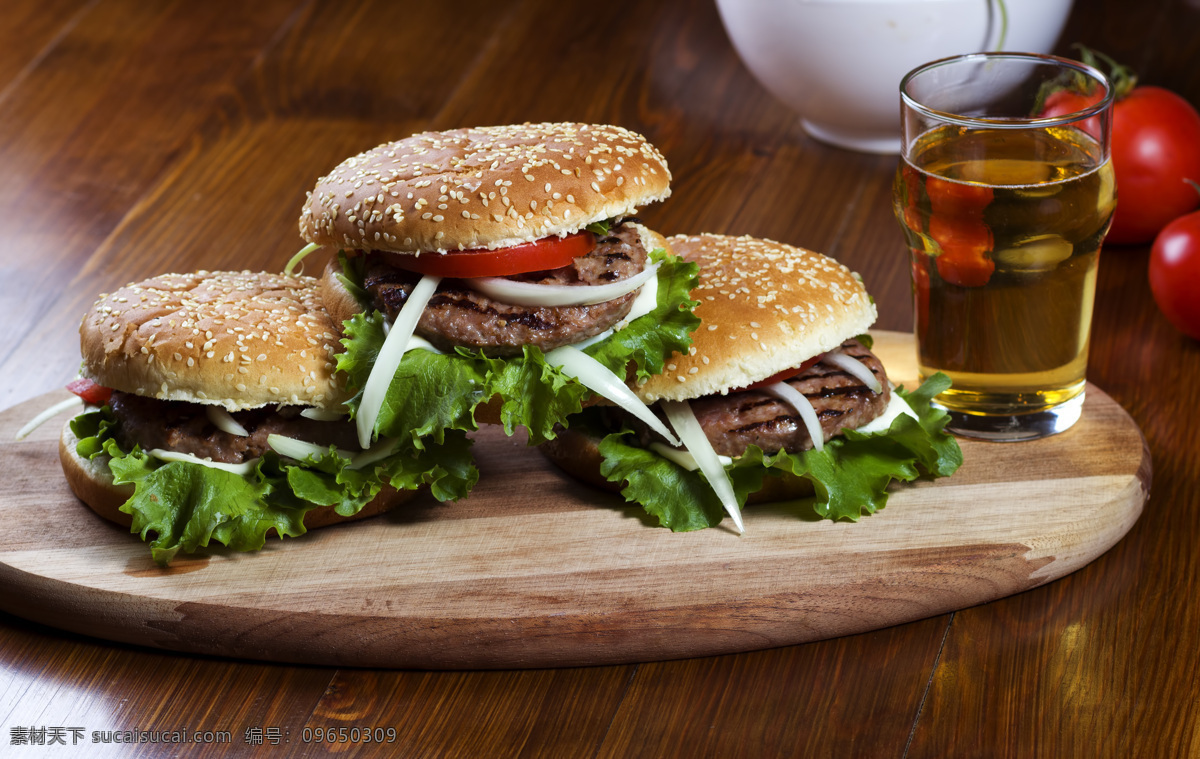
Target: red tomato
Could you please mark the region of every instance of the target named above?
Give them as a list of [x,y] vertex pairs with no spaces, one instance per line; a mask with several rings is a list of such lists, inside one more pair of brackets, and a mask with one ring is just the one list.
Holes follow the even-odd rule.
[[802,364],[795,368],[787,369],[744,387],[735,389],[734,392],[758,389],[789,379],[807,370],[820,361],[824,354],[820,354],[803,362]]
[[78,396],[88,404],[102,406],[110,400],[113,390],[98,384],[91,379],[79,378],[67,384],[66,389]]
[[1200,210],[1175,219],[1165,226],[1157,236],[1152,247],[1149,268],[1149,280],[1154,297],[1161,311],[1175,327],[1195,339],[1200,339],[1200,284],[1200,234]]
[[[1083,110],[1093,105],[1101,99],[1103,93],[1099,92],[1088,94],[1067,90],[1057,90],[1047,97],[1039,116],[1044,117],[1052,117],[1067,116]],[[1100,128],[1099,117],[1093,116],[1079,124],[1081,129],[1094,137],[1100,137]]]
[[550,237],[523,244],[491,251],[483,249],[469,250],[442,254],[429,252],[419,255],[384,253],[395,266],[424,274],[456,278],[466,278],[492,276],[507,276],[529,272],[554,269],[569,265],[575,258],[588,254],[595,246],[595,237],[591,232],[581,231],[563,238]]
[[1106,243],[1148,243],[1168,222],[1200,206],[1200,197],[1185,180],[1200,181],[1200,114],[1183,98],[1161,87],[1137,87],[1113,106],[1112,159],[1118,194],[1118,202]]

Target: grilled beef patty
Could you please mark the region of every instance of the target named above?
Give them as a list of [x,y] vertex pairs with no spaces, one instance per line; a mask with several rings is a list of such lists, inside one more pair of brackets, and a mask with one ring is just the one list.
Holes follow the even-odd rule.
[[267,436],[275,433],[326,446],[332,445],[355,451],[358,445],[354,425],[341,421],[316,421],[300,416],[301,406],[286,406],[277,411],[272,407],[233,412],[232,417],[245,427],[250,434],[246,436],[233,435],[217,428],[208,420],[205,405],[175,401],[166,401],[119,392],[113,393],[109,404],[118,420],[116,437],[123,450],[130,451],[135,444],[146,450],[158,448],[188,454],[218,462],[237,464],[259,456],[268,449]]
[[[801,418],[792,406],[760,390],[743,390],[691,400],[689,404],[717,454],[740,457],[750,445],[756,445],[769,455],[783,450],[797,452],[813,448],[812,441]],[[845,429],[863,426],[883,413],[890,401],[891,391],[881,362],[857,340],[844,341],[840,348],[843,353],[863,362],[883,384],[883,391],[877,395],[853,376],[831,365],[820,363],[786,381],[808,399],[816,411],[826,442]],[[623,423],[634,430],[643,446],[654,440],[663,441],[645,425],[616,408],[609,411],[622,417],[610,421],[616,429]]]
[[[732,457],[739,456],[751,445],[756,445],[768,454],[783,450],[794,452],[813,448],[812,441],[800,416],[790,405],[760,390],[748,390],[721,396],[710,396],[690,402],[692,409],[717,453]],[[857,340],[848,340],[842,344],[841,351],[865,364],[883,384],[883,392],[876,394],[851,375],[831,365],[818,363],[808,370],[786,381],[811,402],[817,414],[826,441],[846,429],[860,427],[882,414],[890,401],[890,388],[881,362]]]
[[[628,314],[636,293],[593,305],[549,307],[521,306],[502,303],[466,287],[460,280],[448,279],[442,281],[417,324],[416,333],[442,350],[450,351],[456,346],[481,349],[489,356],[520,355],[524,345],[534,345],[545,351],[577,342],[604,332]],[[637,226],[628,220],[600,239],[590,253],[575,259],[572,264],[558,269],[515,275],[512,280],[557,285],[600,285],[624,279],[643,271],[648,255],[641,243]],[[364,286],[376,308],[394,320],[422,275],[391,266],[384,257],[371,255],[366,264]]]

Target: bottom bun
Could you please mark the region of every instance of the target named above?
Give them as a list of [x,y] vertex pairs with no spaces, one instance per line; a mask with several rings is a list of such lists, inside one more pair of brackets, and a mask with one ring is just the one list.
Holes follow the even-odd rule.
[[[556,438],[538,446],[543,454],[553,463],[568,474],[588,484],[613,493],[619,493],[624,484],[608,481],[601,473],[602,456],[599,451],[598,446],[602,439],[587,431],[572,428],[560,431]],[[807,497],[814,494],[813,484],[807,479],[786,472],[783,476],[765,476],[760,490],[750,494],[747,499],[747,504],[775,502]]]
[[[125,527],[132,527],[132,516],[119,509],[134,494],[134,486],[128,483],[119,485],[115,484],[108,466],[109,457],[105,454],[88,460],[77,453],[77,439],[68,422],[64,427],[59,442],[59,455],[65,476],[72,491],[86,505],[103,518]],[[396,507],[412,498],[417,491],[399,491],[386,485],[377,496],[354,515],[348,517],[337,514],[334,506],[321,506],[306,512],[303,521],[308,530],[375,516]]]

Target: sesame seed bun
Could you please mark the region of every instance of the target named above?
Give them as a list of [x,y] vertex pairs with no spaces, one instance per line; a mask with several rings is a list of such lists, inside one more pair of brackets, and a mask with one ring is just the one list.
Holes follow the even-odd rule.
[[309,242],[327,246],[411,253],[473,249],[498,249],[550,236],[566,236],[596,221],[633,215],[639,206],[668,197],[671,175],[662,154],[638,134],[616,126],[563,123],[541,123],[426,132],[368,150],[341,163],[319,181],[308,196],[299,221],[300,233]]
[[333,374],[338,330],[324,308],[316,278],[264,273],[202,271],[188,274],[167,274],[123,287],[111,294],[101,296],[84,318],[80,328],[83,375],[104,386],[146,397],[218,405],[232,411],[283,403],[325,408],[339,405],[346,396]]
[[702,324],[694,333],[690,355],[673,355],[667,362],[667,369],[634,389],[646,404],[659,400],[688,400],[741,388],[798,365],[810,358],[838,347],[844,339],[866,332],[876,318],[876,310],[857,275],[835,260],[805,249],[763,239],[705,234],[667,238],[674,253],[699,265],[700,286],[692,291],[692,298],[701,304],[694,309]]
[[[108,466],[109,457],[105,454],[92,459],[82,458],[76,451],[78,440],[68,424],[64,426],[59,443],[60,461],[70,488],[81,501],[104,519],[126,527],[132,525],[132,516],[119,509],[134,493],[134,484],[115,484]],[[334,506],[321,506],[306,512],[303,522],[306,528],[314,529],[342,522],[354,521],[377,515],[398,506],[413,497],[416,491],[399,491],[385,485],[378,496],[349,518],[337,514]]]

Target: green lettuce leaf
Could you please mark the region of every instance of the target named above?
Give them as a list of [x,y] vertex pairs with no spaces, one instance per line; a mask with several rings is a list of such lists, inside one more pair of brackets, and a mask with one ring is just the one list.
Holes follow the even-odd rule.
[[[494,397],[500,398],[502,424],[510,436],[520,426],[527,430],[530,444],[538,444],[556,436],[555,425],[567,425],[569,416],[580,411],[583,402],[592,392],[548,363],[540,348],[526,346],[520,356],[495,358],[461,348],[449,355],[417,349],[406,352],[388,390],[373,432],[380,437],[406,437],[418,448],[427,437],[439,443],[447,430],[476,430],[475,408]],[[670,354],[686,352],[699,319],[692,312],[691,289],[698,285],[698,265],[654,250],[650,258],[660,263],[656,309],[583,350],[619,376],[645,377],[660,372]],[[355,415],[361,402],[361,395],[384,340],[384,317],[377,311],[357,315],[344,323],[343,352],[337,355],[337,369],[346,375],[348,389],[357,394],[347,404]],[[346,277],[353,279],[356,269],[346,269]]]
[[[641,504],[647,513],[656,519],[659,525],[675,531],[690,531],[718,525],[724,513],[723,506],[705,480],[696,472],[688,471],[654,452],[629,443],[623,434],[618,433],[605,436],[598,445],[603,458],[601,474],[611,482],[625,483],[622,493],[628,501]],[[587,424],[573,419],[573,426]]]
[[[815,494],[809,503],[818,516],[829,519],[854,521],[885,506],[891,481],[910,482],[923,474],[933,477],[950,476],[962,463],[962,452],[954,438],[944,431],[948,418],[945,412],[931,405],[932,398],[949,387],[949,379],[939,372],[911,394],[897,387],[919,418],[902,415],[895,419],[886,432],[866,434],[850,430],[826,443],[821,451],[810,450],[793,455],[784,451],[770,456],[754,445],[726,467],[739,505],[744,506],[749,495],[761,488],[764,476],[795,476],[811,481]],[[630,442],[628,428],[606,435],[597,411],[589,409],[572,421],[573,426],[581,426],[603,440],[598,444],[603,460],[600,473],[611,482],[621,484],[626,501],[638,503],[663,526],[679,532],[719,525],[725,513],[704,476]]]
[[591,392],[580,383],[548,363],[542,351],[535,346],[524,346],[522,356],[513,358],[483,359],[489,366],[487,395],[501,398],[501,421],[507,435],[512,435],[518,426],[525,426],[531,446],[555,437],[555,425],[566,421],[570,415],[581,411],[583,399]]
[[[414,447],[423,448],[428,440],[441,445],[448,430],[469,431],[476,429],[473,410],[486,399],[489,369],[487,361],[468,353],[442,354],[424,350],[411,350],[405,354],[388,389],[375,428],[376,436],[408,439]],[[344,322],[345,337],[341,340],[347,351],[337,355],[337,370],[346,374],[348,388],[357,394],[346,404],[352,417],[356,416],[367,380],[385,340],[384,316],[378,311],[358,314]]]
[[362,469],[350,469],[350,461],[331,449],[299,463],[267,451],[250,474],[243,475],[187,462],[162,462],[138,448],[124,452],[113,436],[116,422],[109,407],[75,417],[71,424],[79,455],[89,458],[106,455],[115,484],[134,484],[134,494],[120,509],[134,518],[131,530],[149,544],[154,561],[164,566],[180,551],[191,553],[216,541],[234,550],[247,551],[262,549],[268,532],[274,529],[280,537],[296,537],[305,533],[304,514],[319,506],[332,506],[340,516],[354,516],[379,493],[385,483],[399,490],[410,490],[428,484],[434,496],[443,501],[464,497],[479,477],[469,455],[470,442],[462,431],[446,434],[443,446],[420,449],[399,443],[391,454]]

